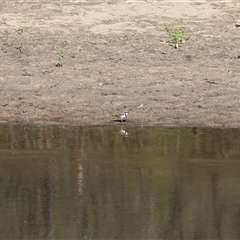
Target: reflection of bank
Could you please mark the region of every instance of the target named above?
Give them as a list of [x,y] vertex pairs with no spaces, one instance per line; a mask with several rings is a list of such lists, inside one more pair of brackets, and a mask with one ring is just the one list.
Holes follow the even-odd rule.
[[82,160],[80,159],[79,158],[77,165],[78,172],[77,175],[78,180],[77,184],[78,188],[78,192],[81,196],[83,189],[83,168],[80,161]]
[[2,239],[19,238],[29,239],[43,235],[47,238],[78,239],[101,239],[112,239],[116,238],[125,239],[193,239],[198,235],[202,239],[238,239],[238,228],[240,191],[238,187],[240,167],[239,159],[240,129],[176,128],[119,126],[90,126],[86,127],[76,126],[34,126],[0,125],[0,175],[1,187],[0,198],[1,202],[0,209],[3,222],[0,228]]
[[77,160],[77,183],[78,191],[79,195],[82,195],[83,189],[83,180],[84,174],[83,176],[84,171],[83,167],[81,163],[84,159],[85,161],[87,157],[84,149],[85,145],[85,140],[86,134],[85,136],[85,131],[83,131],[81,136],[81,140],[79,144],[80,144],[80,154],[78,159]]

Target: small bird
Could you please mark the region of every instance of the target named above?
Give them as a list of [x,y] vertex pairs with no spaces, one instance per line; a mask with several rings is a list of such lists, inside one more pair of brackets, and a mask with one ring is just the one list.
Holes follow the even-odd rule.
[[123,119],[127,117],[129,113],[130,112],[126,112],[122,113],[118,115],[120,119],[121,123],[123,123]]

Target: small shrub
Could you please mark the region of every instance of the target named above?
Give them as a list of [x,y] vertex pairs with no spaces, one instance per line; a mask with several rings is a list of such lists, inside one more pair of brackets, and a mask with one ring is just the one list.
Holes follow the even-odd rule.
[[23,35],[26,31],[27,33],[27,28],[23,27],[25,28],[21,28],[17,30],[17,32],[19,35]]
[[171,42],[174,43],[176,48],[178,48],[178,45],[181,43],[185,43],[183,42],[189,38],[185,35],[185,34],[183,30],[180,28],[174,28],[170,29],[167,27],[164,28],[165,30],[169,35],[171,39]]
[[57,54],[60,62],[57,64],[56,63],[56,67],[62,67],[62,66],[61,62],[65,55],[67,51],[62,49],[58,51]]
[[65,55],[66,53],[66,50],[61,50],[57,52],[57,54],[59,58],[60,61]]
[[24,33],[28,32],[27,31],[27,28],[23,27],[24,28],[20,28],[16,31],[20,36],[20,46],[15,49],[17,49],[21,52],[19,53],[22,53],[22,48],[24,39],[23,38]]

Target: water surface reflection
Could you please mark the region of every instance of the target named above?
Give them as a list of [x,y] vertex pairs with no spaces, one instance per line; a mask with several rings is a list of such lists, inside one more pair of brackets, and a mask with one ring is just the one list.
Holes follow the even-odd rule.
[[0,125],[0,206],[2,223],[0,227],[1,239],[240,239],[240,231],[238,226],[240,218],[240,190],[238,185],[240,178],[240,129],[208,129],[145,127],[147,128],[125,126],[123,130],[120,126],[94,127],[34,126]]

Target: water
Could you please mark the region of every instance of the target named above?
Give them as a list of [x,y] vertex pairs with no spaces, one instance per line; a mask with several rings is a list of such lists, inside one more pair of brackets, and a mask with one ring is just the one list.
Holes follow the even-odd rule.
[[240,129],[230,129],[138,127],[124,126],[124,129],[119,126],[97,127],[33,126],[0,125],[0,210],[1,214],[0,239],[240,239],[239,223],[240,219]]

